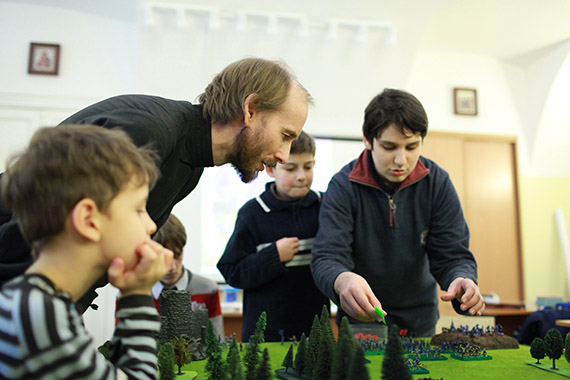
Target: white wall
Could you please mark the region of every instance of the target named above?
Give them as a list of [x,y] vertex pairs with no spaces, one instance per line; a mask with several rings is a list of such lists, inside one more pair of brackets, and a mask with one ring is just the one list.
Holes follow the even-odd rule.
[[[74,96],[105,97],[119,93],[131,92],[136,89],[138,44],[136,8],[136,1],[87,0],[79,2],[61,1],[10,1],[2,0],[0,4],[0,36],[2,44],[0,79],[0,92],[54,96]],[[27,74],[29,46],[30,42],[57,43],[61,45],[61,58],[59,76],[31,75]],[[76,3],[70,10],[70,3]],[[55,4],[50,6],[40,4]]]

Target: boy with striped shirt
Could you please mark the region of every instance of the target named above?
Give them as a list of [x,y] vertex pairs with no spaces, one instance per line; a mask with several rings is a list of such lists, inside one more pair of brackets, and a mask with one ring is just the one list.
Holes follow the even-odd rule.
[[[167,272],[173,253],[149,238],[157,228],[145,210],[148,192],[158,175],[151,152],[143,148],[136,148],[124,132],[92,126],[68,126],[42,128],[35,133],[26,151],[9,163],[2,182],[2,194],[19,221],[22,233],[34,249],[35,261],[24,274],[3,285],[0,291],[0,379],[157,379],[156,343],[153,335],[159,331],[159,319],[150,294],[151,286]],[[109,362],[96,351],[73,304],[105,273],[110,283],[121,290],[122,297],[118,303],[118,324],[111,342]]]

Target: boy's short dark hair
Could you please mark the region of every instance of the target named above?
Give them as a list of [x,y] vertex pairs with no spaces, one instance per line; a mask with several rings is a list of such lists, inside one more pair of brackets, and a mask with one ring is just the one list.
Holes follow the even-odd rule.
[[310,153],[314,156],[316,151],[315,142],[313,137],[302,130],[300,134],[294,141],[293,140],[290,151],[290,154],[295,154]]
[[153,239],[165,247],[173,251],[175,258],[178,258],[182,253],[184,247],[187,241],[187,235],[184,226],[176,216],[171,213],[164,225],[160,227],[160,228],[153,237]]
[[224,124],[243,116],[243,103],[249,94],[256,94],[252,105],[259,111],[274,111],[279,109],[286,101],[292,85],[297,84],[304,92],[308,103],[312,103],[312,98],[306,89],[300,85],[292,73],[285,64],[275,61],[259,58],[245,58],[232,63],[223,69],[220,73],[216,75],[198,99],[203,106],[203,116],[212,122]]
[[150,187],[154,186],[159,174],[153,160],[155,156],[149,149],[136,147],[123,131],[106,129],[98,126],[84,125],[63,125],[56,127],[44,127],[35,132],[27,148],[21,153],[12,157],[2,178],[2,196],[17,218],[23,235],[36,251],[50,238],[63,231],[66,219],[70,212],[81,199],[88,198],[93,199],[100,211],[105,212],[112,200],[133,177],[142,185],[148,182]]
[[415,134],[419,133],[423,139],[427,133],[428,127],[428,121],[426,112],[422,105],[416,97],[409,93],[401,90],[387,88],[381,93],[373,98],[366,108],[363,126],[363,134],[369,142],[380,136],[386,128],[393,124],[404,135],[406,129]]

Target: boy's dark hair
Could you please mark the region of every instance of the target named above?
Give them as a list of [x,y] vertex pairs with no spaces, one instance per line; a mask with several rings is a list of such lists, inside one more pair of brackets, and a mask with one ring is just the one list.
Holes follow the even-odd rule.
[[153,237],[153,239],[165,247],[173,251],[175,258],[178,258],[182,253],[184,247],[187,241],[187,235],[184,226],[176,216],[171,213],[164,225],[160,227],[160,228]]
[[406,129],[414,134],[420,133],[422,138],[426,136],[428,128],[428,122],[427,115],[422,105],[416,97],[411,94],[401,90],[387,88],[381,93],[373,98],[366,108],[363,126],[363,134],[368,141],[372,143],[374,139],[380,136],[386,128],[393,124],[404,136]]
[[316,151],[314,138],[310,135],[303,131],[301,131],[300,135],[293,141],[290,150],[290,154],[295,154],[310,153],[314,156]]
[[203,107],[203,116],[212,122],[224,124],[237,119],[243,117],[243,103],[249,94],[256,94],[252,105],[259,111],[274,111],[279,109],[287,99],[291,85],[297,85],[304,91],[308,103],[312,103],[312,98],[306,89],[300,85],[292,73],[285,65],[278,62],[259,58],[245,58],[229,65],[216,75],[202,94],[198,98]]
[[152,187],[160,174],[153,161],[155,156],[149,149],[136,147],[123,131],[106,129],[98,126],[84,125],[61,125],[63,126],[41,128],[35,132],[27,148],[21,153],[12,157],[2,178],[2,194],[7,204],[18,219],[20,228],[24,237],[31,245],[35,253],[49,239],[64,230],[65,221],[71,211],[79,201],[85,198],[93,199],[100,211],[105,212],[113,199],[133,177],[141,186],[147,183]]

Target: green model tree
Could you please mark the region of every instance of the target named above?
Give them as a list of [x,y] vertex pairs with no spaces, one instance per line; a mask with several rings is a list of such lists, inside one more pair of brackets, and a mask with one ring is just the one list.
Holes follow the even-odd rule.
[[158,354],[157,353],[158,361],[158,366],[159,370],[160,380],[174,380],[176,375],[174,369],[174,356],[175,356],[173,344],[170,342],[166,342],[165,344],[159,345]]
[[291,344],[284,359],[282,363],[282,366],[286,368],[286,370],[285,372],[287,373],[289,368],[293,367],[293,344]]
[[273,378],[270,362],[269,353],[267,348],[265,348],[260,362],[255,374],[254,380],[272,380]]
[[536,364],[540,364],[540,359],[543,359],[545,356],[546,349],[544,341],[539,337],[535,337],[531,343],[530,350],[531,355],[534,359],[538,359],[537,360]]
[[563,349],[563,339],[561,334],[556,328],[552,328],[547,331],[545,336],[544,341],[546,348],[546,354],[553,362],[552,369],[557,369],[555,366],[555,361],[561,357]]
[[306,380],[314,380],[314,370],[316,363],[318,352],[318,347],[320,339],[320,323],[319,319],[317,315],[315,315],[311,329],[306,354],[305,366],[303,374]]
[[[334,342],[331,337],[331,335],[327,333],[326,329],[326,325],[324,326],[321,324],[322,331],[321,329],[319,336],[320,337],[318,347],[317,359],[314,368],[313,372],[314,376],[313,377],[315,380],[320,379],[330,379],[331,375],[331,365],[333,357],[334,346]],[[329,327],[330,325],[330,318],[329,320]]]
[[358,346],[355,351],[352,357],[351,363],[349,367],[347,379],[370,380],[370,376],[366,367],[364,350],[362,347]]
[[348,379],[348,371],[351,362],[355,347],[354,339],[350,331],[349,323],[347,317],[343,317],[340,325],[337,344],[331,369],[331,380],[343,380]]
[[412,375],[411,375],[404,356],[404,352],[399,333],[399,327],[393,324],[389,329],[389,333],[384,358],[382,364],[382,372],[381,380],[412,380]]
[[243,380],[243,373],[239,351],[237,342],[236,333],[234,333],[232,339],[228,353],[226,362],[227,364],[226,371],[226,375],[228,378],[228,380]]
[[570,363],[570,334],[567,333],[565,339],[565,344],[564,355],[566,360]]
[[323,305],[320,318],[320,324],[321,328],[320,329],[321,333],[322,333],[326,332],[330,337],[333,344],[333,351],[334,349],[334,343],[337,343],[336,342],[332,328],[330,314],[326,305]]
[[300,376],[301,376],[304,371],[305,367],[306,355],[307,345],[307,341],[305,333],[303,332],[299,341],[299,345],[297,350],[297,354],[295,356],[294,364],[294,368]]
[[177,375],[181,375],[184,373],[180,370],[184,365],[190,362],[190,357],[188,353],[188,349],[189,343],[182,337],[175,337],[173,340],[174,357],[174,361],[178,368],[178,372]]
[[262,312],[256,323],[256,327],[253,334],[249,337],[249,342],[246,348],[246,352],[244,357],[244,361],[246,368],[246,372],[245,374],[246,380],[254,380],[256,367],[259,360],[260,348],[260,344],[264,343],[264,334],[266,326],[266,313]]
[[208,379],[213,380],[226,380],[224,368],[222,361],[222,357],[221,348],[218,343],[218,339],[216,334],[211,320],[208,320],[208,324],[206,332],[206,354],[207,362],[205,368],[206,372],[209,373]]

